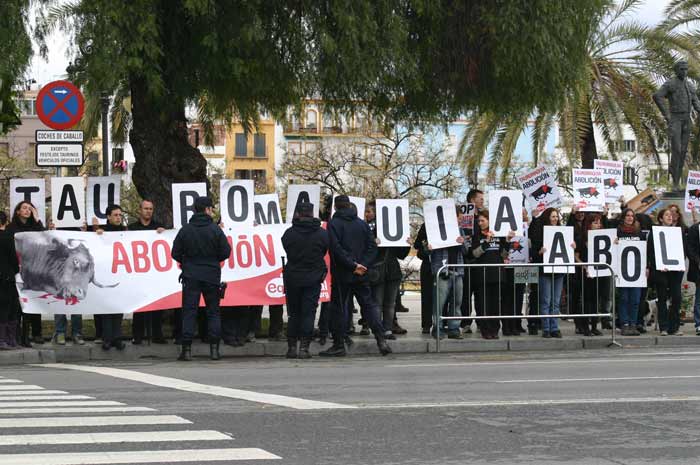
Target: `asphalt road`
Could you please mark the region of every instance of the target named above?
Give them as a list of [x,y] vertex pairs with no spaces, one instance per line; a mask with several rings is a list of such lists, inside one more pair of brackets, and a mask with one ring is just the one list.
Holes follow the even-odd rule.
[[203,359],[187,364],[172,362],[3,368],[0,377],[0,464],[155,463],[327,464],[556,464],[700,464],[700,352],[689,349],[659,351],[583,351],[567,353],[511,353],[484,355],[432,355],[353,358],[328,360],[317,358],[305,362],[276,359],[224,360],[216,363]]

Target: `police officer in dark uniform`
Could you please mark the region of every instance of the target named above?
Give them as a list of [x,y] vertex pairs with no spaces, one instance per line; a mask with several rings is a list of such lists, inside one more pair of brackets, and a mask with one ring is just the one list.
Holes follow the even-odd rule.
[[372,296],[368,278],[366,272],[375,259],[377,252],[376,242],[367,223],[357,217],[356,211],[352,207],[349,199],[345,194],[335,198],[336,211],[329,225],[329,231],[332,271],[331,312],[331,323],[334,343],[331,348],[320,353],[321,356],[345,356],[345,338],[347,334],[347,321],[352,303],[350,298],[353,294],[360,305],[362,317],[374,334],[380,354],[386,355],[392,352],[384,337],[384,329],[379,316],[378,306]]
[[203,294],[206,305],[211,360],[220,360],[219,345],[221,334],[221,324],[219,311],[221,272],[220,263],[231,255],[231,248],[223,231],[212,219],[213,211],[213,203],[209,197],[198,197],[194,203],[195,212],[188,224],[182,227],[174,240],[171,255],[182,267],[181,279],[183,288],[182,307],[182,348],[178,360],[192,361],[191,346],[200,298]]

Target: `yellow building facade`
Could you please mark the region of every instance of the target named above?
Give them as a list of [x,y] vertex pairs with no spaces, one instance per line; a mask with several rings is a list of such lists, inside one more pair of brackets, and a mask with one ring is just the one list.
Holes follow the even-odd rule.
[[270,192],[275,190],[275,147],[277,142],[275,138],[275,121],[271,119],[261,119],[257,128],[247,135],[240,124],[235,124],[228,128],[226,135],[225,153],[226,159],[226,179],[254,179],[257,192]]

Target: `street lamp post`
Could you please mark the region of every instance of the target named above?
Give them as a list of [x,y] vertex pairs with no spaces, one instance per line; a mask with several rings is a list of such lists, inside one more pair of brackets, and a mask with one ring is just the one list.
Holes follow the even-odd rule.
[[102,92],[100,100],[101,102],[102,132],[102,168],[103,176],[109,176],[109,142],[108,119],[108,115],[110,104],[110,97],[106,92]]

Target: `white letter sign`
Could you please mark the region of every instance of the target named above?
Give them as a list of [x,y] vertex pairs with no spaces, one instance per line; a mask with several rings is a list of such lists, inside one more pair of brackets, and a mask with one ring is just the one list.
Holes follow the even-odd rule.
[[456,208],[455,203],[453,199],[443,199],[441,200],[429,200],[423,203],[423,207],[428,243],[434,249],[440,249],[460,245],[456,240],[460,235],[457,219]]
[[222,221],[226,227],[235,224],[253,225],[255,220],[254,215],[254,180],[230,180],[222,179],[220,185],[220,211]]
[[682,231],[680,227],[673,227],[653,226],[652,229],[656,266],[656,270],[661,271],[665,270],[672,271],[685,271],[685,256],[683,248],[683,244]]
[[39,219],[45,227],[48,226],[46,222],[45,201],[46,194],[45,189],[45,179],[26,179],[14,178],[10,180],[10,210],[9,215],[12,216],[15,207],[22,201],[29,201],[34,205],[38,213]]
[[599,230],[588,230],[588,237],[587,250],[588,256],[581,258],[590,263],[605,263],[613,269],[601,266],[591,266],[587,267],[588,273],[588,277],[606,277],[612,275],[612,270],[616,269],[616,260],[615,240],[617,233],[617,229],[603,229]]
[[[544,226],[543,239],[543,246],[545,249],[543,256],[543,263],[548,264],[574,264],[574,248],[570,245],[574,242],[573,231],[574,227],[566,226]],[[575,273],[575,267],[544,267],[544,273]]]
[[199,197],[206,196],[206,183],[174,183],[172,187],[173,213],[173,225],[175,229],[179,229],[185,224],[187,224],[194,213],[194,202]]
[[510,190],[491,190],[489,193],[489,228],[496,237],[507,237],[511,230],[519,235],[523,235],[522,216],[522,192]]
[[647,287],[647,278],[646,274],[647,262],[647,241],[624,240],[620,239],[618,245],[618,260],[617,283],[617,287],[639,287],[643,288]]
[[81,227],[85,221],[85,192],[84,181],[82,177],[51,177],[51,184],[52,204],[53,222],[57,228],[68,227]]
[[272,194],[256,195],[254,198],[255,223],[259,225],[282,224],[282,216],[280,206],[279,197],[277,193]]
[[319,217],[320,191],[320,185],[304,185],[290,184],[288,187],[286,209],[286,222],[291,224],[294,212],[298,203],[303,202],[311,202],[314,206],[313,217]]
[[379,241],[378,247],[407,247],[407,241],[410,236],[409,209],[409,204],[408,199],[376,199],[376,215],[377,237]]
[[120,204],[120,192],[121,180],[120,176],[112,176],[108,177],[89,177],[87,186],[86,223],[91,226],[93,218],[97,218],[101,224],[106,223],[107,216],[105,211],[109,205]]

